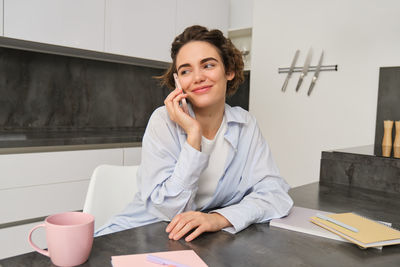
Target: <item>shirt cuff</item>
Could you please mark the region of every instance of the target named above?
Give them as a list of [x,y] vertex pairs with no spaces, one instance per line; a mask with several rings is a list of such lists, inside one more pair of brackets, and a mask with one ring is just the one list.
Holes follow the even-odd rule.
[[232,226],[221,229],[232,234],[235,234],[241,231],[246,228],[252,223],[256,221],[259,216],[255,215],[256,214],[251,214],[244,212],[239,208],[238,209],[237,205],[233,205],[224,208],[211,211],[210,212],[210,213],[214,213],[214,212],[218,213],[226,218],[232,225]]

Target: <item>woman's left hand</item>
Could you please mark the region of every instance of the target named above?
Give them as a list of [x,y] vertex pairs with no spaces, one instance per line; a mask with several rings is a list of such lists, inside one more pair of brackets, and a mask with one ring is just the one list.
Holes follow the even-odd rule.
[[176,215],[166,228],[166,232],[168,232],[170,239],[178,240],[190,231],[195,229],[192,233],[185,238],[185,241],[190,242],[204,232],[213,232],[218,231],[226,227],[232,226],[230,222],[226,218],[220,214],[216,213],[205,213],[197,211],[189,211]]

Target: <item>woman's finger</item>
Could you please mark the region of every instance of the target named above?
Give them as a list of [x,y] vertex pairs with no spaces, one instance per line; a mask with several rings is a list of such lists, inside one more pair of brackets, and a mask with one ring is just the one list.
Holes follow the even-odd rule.
[[164,103],[169,102],[170,102],[178,95],[182,93],[182,90],[181,90],[177,88],[171,92],[166,98],[164,102]]
[[201,234],[206,231],[204,229],[201,224],[199,227],[197,227],[195,231],[194,231],[184,239],[186,240],[184,241],[189,242],[196,238]]
[[182,99],[187,97],[187,95],[185,94],[181,94],[177,96],[172,100],[174,101],[172,101],[174,109],[181,111],[183,111],[182,106],[181,108],[180,103]]
[[168,225],[166,229],[166,233],[167,231],[168,233],[171,232],[179,221],[182,216],[182,214],[179,214],[175,216]]
[[170,240],[171,239],[174,238],[176,234],[184,228],[189,221],[190,220],[188,220],[184,218],[180,220],[171,231],[169,235]]
[[170,93],[170,94],[164,102],[165,105],[167,109],[168,113],[170,116],[171,120],[175,121],[176,108],[174,106],[175,99],[177,98],[182,99],[178,96],[180,96],[180,93],[178,92],[172,92],[174,93]]
[[201,224],[198,222],[195,221],[197,220],[191,220],[186,223],[183,228],[182,228],[175,234],[174,234],[172,238],[175,240],[178,240],[190,231],[195,228],[199,226]]

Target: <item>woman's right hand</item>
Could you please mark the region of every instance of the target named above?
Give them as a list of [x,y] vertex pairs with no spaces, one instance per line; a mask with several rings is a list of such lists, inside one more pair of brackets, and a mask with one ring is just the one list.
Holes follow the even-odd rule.
[[164,102],[171,120],[178,124],[179,126],[183,128],[187,135],[187,142],[194,148],[200,151],[201,147],[201,135],[202,137],[201,127],[197,120],[191,117],[189,114],[185,113],[180,105],[180,102],[182,99],[187,97],[187,94],[182,94],[182,90],[177,88],[169,94],[166,98]]

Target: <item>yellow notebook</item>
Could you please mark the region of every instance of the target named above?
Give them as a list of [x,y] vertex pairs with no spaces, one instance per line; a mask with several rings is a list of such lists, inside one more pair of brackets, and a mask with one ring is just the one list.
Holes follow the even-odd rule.
[[400,244],[400,231],[394,229],[390,227],[366,218],[353,213],[341,213],[339,214],[328,214],[326,216],[348,226],[356,228],[358,232],[352,231],[332,222],[321,219],[315,216],[310,218],[311,222],[312,222],[354,243],[363,248]]

